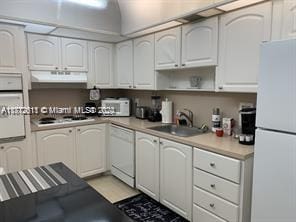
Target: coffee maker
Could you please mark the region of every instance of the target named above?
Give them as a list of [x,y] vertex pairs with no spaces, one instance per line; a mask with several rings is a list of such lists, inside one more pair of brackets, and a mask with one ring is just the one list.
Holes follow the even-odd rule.
[[161,108],[161,97],[159,96],[151,96],[152,107],[151,107],[148,117],[148,121],[155,122],[162,121],[162,116],[160,112]]
[[256,120],[256,108],[244,108],[239,111],[241,116],[241,134],[239,137],[239,143],[246,145],[253,145],[255,142],[255,134],[256,126],[255,128]]

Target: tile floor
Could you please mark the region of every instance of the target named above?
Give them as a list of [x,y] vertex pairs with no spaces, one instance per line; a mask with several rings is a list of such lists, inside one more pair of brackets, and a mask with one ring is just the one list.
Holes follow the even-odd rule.
[[107,199],[112,203],[119,201],[138,194],[140,192],[139,191],[130,187],[115,177],[111,175],[103,175],[96,178],[88,179],[87,181],[90,186],[91,186]]

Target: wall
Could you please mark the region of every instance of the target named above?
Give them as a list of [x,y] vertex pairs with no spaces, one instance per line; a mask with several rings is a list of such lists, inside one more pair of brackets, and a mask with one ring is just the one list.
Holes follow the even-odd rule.
[[118,0],[119,5],[121,13],[121,26],[122,34],[127,34],[138,30],[161,22],[169,19],[170,18],[174,18],[187,13],[194,10],[207,6],[219,1],[217,0],[143,0],[139,1],[135,0]]
[[137,91],[129,90],[125,92],[125,96],[133,98],[140,98],[140,105],[151,105],[151,95],[160,95],[163,100],[166,96],[170,100],[174,102],[174,113],[178,110],[182,110],[184,108],[188,108],[194,112],[194,124],[199,126],[204,123],[210,126],[211,122],[212,109],[215,107],[219,107],[222,112],[224,117],[231,117],[238,121],[239,117],[238,111],[240,102],[244,102],[256,104],[256,94],[229,93],[217,93],[195,92],[184,92],[164,91],[160,91],[156,93],[152,91]]
[[[151,95],[160,95],[163,99],[167,98],[174,102],[174,112],[187,108],[194,112],[194,124],[199,126],[204,123],[210,126],[211,122],[212,109],[215,107],[220,107],[224,117],[231,117],[238,121],[239,117],[238,111],[240,102],[244,102],[256,104],[256,94],[228,93],[218,93],[196,92],[185,92],[163,91],[152,91],[130,90],[101,90],[101,98],[108,97],[129,97],[133,99],[138,98],[140,99],[140,105],[151,106]],[[75,106],[80,106],[89,100],[89,90],[83,89],[34,89],[29,92],[29,100],[31,106],[56,106],[60,107]]]

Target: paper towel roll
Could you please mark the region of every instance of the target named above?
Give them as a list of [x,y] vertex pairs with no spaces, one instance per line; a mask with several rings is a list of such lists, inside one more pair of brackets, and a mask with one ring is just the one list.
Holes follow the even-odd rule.
[[165,101],[162,101],[162,107],[161,111],[162,117],[162,123],[164,123],[168,124],[173,122],[173,105],[172,101],[168,101],[167,97]]

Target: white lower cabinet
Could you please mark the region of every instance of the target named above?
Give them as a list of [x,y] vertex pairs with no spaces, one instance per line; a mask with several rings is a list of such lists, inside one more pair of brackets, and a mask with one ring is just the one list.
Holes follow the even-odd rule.
[[136,187],[154,199],[161,202],[163,204],[185,218],[191,220],[192,196],[192,147],[166,140],[147,134],[139,132],[136,132]]
[[36,137],[37,152],[38,160],[38,165],[45,165],[54,163],[59,162],[63,162],[67,166],[73,171],[76,172],[76,162],[75,141],[75,137],[74,128],[64,128],[60,129],[49,130],[37,132]]
[[76,130],[76,140],[77,162],[77,172],[80,177],[85,177],[97,174],[106,171],[106,131],[106,127],[104,123],[100,125],[93,125],[77,127]]
[[136,132],[136,187],[140,190],[159,202],[159,138],[151,135],[142,133],[140,132]]
[[7,143],[0,144],[0,167],[3,167],[6,173],[22,170],[29,167],[29,162],[30,162],[28,154],[29,154],[27,147],[27,143],[26,140],[22,140],[24,141],[20,141]]
[[185,218],[189,220],[191,219],[192,191],[192,147],[178,143],[174,142],[168,140],[160,139],[160,202],[166,206],[179,214]]
[[193,177],[193,222],[250,222],[251,197],[252,189],[252,180],[253,158],[249,158],[244,161],[238,160],[196,148],[194,148],[193,167],[194,172]]
[[105,124],[96,124],[72,128],[66,128],[42,131],[36,132],[36,142],[38,161],[38,165],[45,165],[58,162],[62,162],[81,177],[89,176],[106,171],[106,164],[105,145],[106,141],[105,136]]

